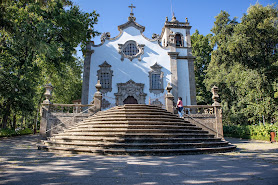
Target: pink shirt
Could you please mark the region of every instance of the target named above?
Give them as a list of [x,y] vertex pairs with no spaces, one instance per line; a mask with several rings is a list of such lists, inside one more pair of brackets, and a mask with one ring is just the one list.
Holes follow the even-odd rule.
[[183,107],[183,104],[181,100],[178,100],[177,105],[179,107]]

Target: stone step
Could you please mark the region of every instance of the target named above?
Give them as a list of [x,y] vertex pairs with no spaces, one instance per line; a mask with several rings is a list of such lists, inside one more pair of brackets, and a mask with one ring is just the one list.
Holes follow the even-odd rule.
[[113,137],[132,138],[143,138],[141,137],[148,138],[213,138],[214,136],[210,134],[200,133],[133,133],[121,132],[117,132],[112,134],[108,132],[93,132],[95,133],[87,132],[77,132],[73,133],[65,132],[66,133],[57,134],[53,134],[54,137],[58,135],[65,136],[83,136],[106,137]]
[[203,148],[196,148],[176,149],[117,149],[119,148],[113,149],[107,149],[91,148],[85,147],[81,148],[67,147],[69,148],[63,147],[48,147],[49,152],[50,151],[59,151],[65,153],[76,154],[80,154],[84,153],[89,154],[113,155],[176,155],[197,154],[208,153],[223,152],[232,151],[237,147],[233,146],[227,146],[223,147]]
[[101,119],[106,118],[122,118],[126,119],[135,118],[148,118],[148,119],[152,118],[156,118],[165,119],[163,118],[170,119],[179,119],[177,120],[183,121],[183,120],[179,118],[175,115],[168,115],[158,114],[154,116],[154,115],[138,114],[117,114],[111,115],[112,114],[108,115],[99,115],[94,117],[94,119],[103,118]]
[[133,149],[165,149],[190,148],[194,148],[215,147],[220,147],[227,146],[229,142],[213,142],[193,143],[112,143],[98,142],[92,143],[72,142],[56,142],[48,141],[44,143],[48,146],[65,147],[69,147],[74,146],[75,148],[84,147],[84,146],[89,147],[104,149],[116,148]]
[[124,133],[209,133],[206,131],[204,131],[200,129],[196,130],[190,129],[154,129],[156,128],[150,129],[140,129],[122,128],[88,128],[86,129],[76,129],[68,130],[68,133],[73,133],[73,134],[82,132],[83,133],[89,133],[93,132],[102,133],[110,132],[111,134]]
[[121,128],[138,129],[173,129],[188,129],[199,130],[203,130],[200,128],[195,126],[191,126],[169,125],[144,125],[146,124],[141,125],[137,124],[139,125],[121,124],[95,124],[93,125],[81,125],[76,128],[72,128],[69,130],[79,129],[96,128]]
[[[182,122],[182,120],[177,118],[176,119],[172,118],[160,118],[154,117],[150,118],[146,117],[134,117],[130,118],[122,117],[114,117],[116,118],[110,117],[106,117],[108,118],[102,117],[98,117],[94,118],[94,121],[147,121],[145,122],[151,121],[155,121],[172,122]],[[86,122],[89,123],[91,122]]]
[[165,110],[155,106],[141,105],[125,105],[112,108],[98,113],[64,131],[63,133],[55,134],[44,143],[46,145],[39,147],[52,151],[56,151],[74,153],[83,153],[100,154],[104,155],[109,154],[114,155],[118,154],[125,155],[167,155],[190,154],[216,152],[233,151],[235,147],[209,133],[194,125]]
[[196,126],[196,125],[189,123],[179,122],[165,121],[167,122],[159,121],[161,122],[155,121],[131,121],[126,120],[118,121],[113,120],[105,121],[107,120],[99,121],[95,121],[93,120],[89,122],[84,122],[78,124],[81,125],[86,125],[103,124],[120,124],[137,125],[164,125],[162,124],[169,125],[173,125],[190,126]]
[[142,113],[149,114],[159,114],[157,113],[168,115],[176,115],[174,114],[173,114],[162,109],[163,110],[158,110],[142,109],[119,109],[117,110],[106,111],[102,111],[98,114],[96,114],[94,115],[99,115],[103,114],[107,115],[108,113],[110,114],[114,114],[119,113],[119,114],[123,113],[127,113],[131,114],[133,113],[144,114]]
[[[148,138],[144,137],[138,138],[139,137],[134,138],[114,137],[101,137],[81,136],[64,136],[58,135],[56,136],[51,138],[50,140],[53,141],[62,141],[69,142],[73,141],[84,142],[109,142],[124,143],[122,142],[129,143],[144,143],[146,142],[151,143],[156,142],[160,142],[160,143],[165,141],[165,138]],[[198,142],[219,142],[222,140],[219,138],[205,138],[199,137],[201,138],[166,138],[168,143],[170,142],[172,143],[189,142],[193,143]]]

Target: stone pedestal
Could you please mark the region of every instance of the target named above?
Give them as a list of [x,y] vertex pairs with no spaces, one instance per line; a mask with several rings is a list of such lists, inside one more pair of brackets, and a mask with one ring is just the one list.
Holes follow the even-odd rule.
[[52,91],[53,87],[50,82],[49,84],[45,85],[46,91],[44,94],[44,95],[46,98],[43,102],[41,109],[41,113],[40,130],[40,136],[42,140],[48,139],[47,138],[47,132],[46,132],[49,126],[49,123],[50,107],[51,104],[50,99],[52,95]]
[[97,90],[97,92],[95,92],[92,104],[94,105],[94,111],[95,113],[99,111],[101,111],[102,99],[102,93],[100,91],[101,87],[100,80],[98,80],[96,85],[95,86]]
[[165,97],[165,101],[166,109],[168,112],[174,113],[174,105],[173,107],[174,103],[174,97],[170,92],[172,89],[172,87],[169,82],[166,88],[167,92],[167,93]]
[[214,102],[212,105],[213,107],[214,105],[215,120],[216,118],[215,123],[215,129],[217,132],[217,136],[215,137],[222,137],[220,138],[224,139],[223,134],[223,130],[222,115],[222,111],[220,101],[219,103],[218,87],[214,86],[213,86],[211,90],[212,94],[213,94],[212,98]]

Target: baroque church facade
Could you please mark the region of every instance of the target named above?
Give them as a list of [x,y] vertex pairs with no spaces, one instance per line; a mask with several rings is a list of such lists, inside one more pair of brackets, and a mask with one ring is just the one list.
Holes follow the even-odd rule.
[[144,36],[145,27],[137,23],[132,10],[135,6],[130,6],[131,12],[127,22],[118,26],[119,34],[118,36],[111,38],[109,32],[103,33],[101,37],[101,43],[95,46],[93,42],[88,44],[85,53],[82,94],[82,104],[89,104],[93,99],[94,94],[96,91],[95,84],[100,80],[103,97],[102,108],[106,108],[117,105],[130,104],[152,104],[161,106],[165,105],[165,88],[169,82],[173,88],[172,91],[175,103],[178,97],[183,97],[183,105],[196,105],[196,93],[194,67],[194,58],[192,55],[190,32],[191,27],[187,19],[185,22],[180,22],[174,17],[169,21],[167,17],[162,30],[161,35],[153,34],[151,39]]

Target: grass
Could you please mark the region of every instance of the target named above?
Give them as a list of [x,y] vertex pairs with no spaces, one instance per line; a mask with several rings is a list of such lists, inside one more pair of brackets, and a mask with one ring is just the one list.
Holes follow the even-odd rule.
[[15,130],[17,131],[10,129],[0,129],[0,137],[8,137],[15,136],[24,135],[33,134],[33,130],[29,128],[24,128],[26,129]]

